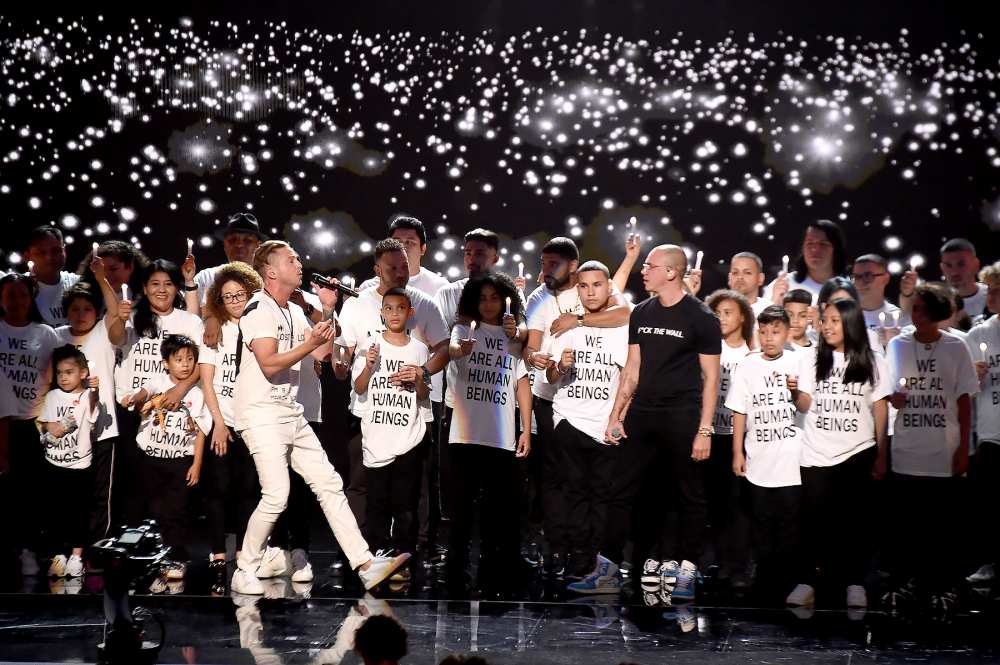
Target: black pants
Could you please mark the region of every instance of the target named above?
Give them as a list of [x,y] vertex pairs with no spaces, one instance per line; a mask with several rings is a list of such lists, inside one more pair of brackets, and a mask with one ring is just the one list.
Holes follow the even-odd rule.
[[440,500],[439,453],[438,439],[444,406],[442,402],[432,402],[433,421],[427,424],[427,445],[422,446],[421,475],[418,516],[419,523],[418,542],[425,547],[432,547],[437,544],[442,513]]
[[[970,478],[973,488],[975,505],[982,507],[1000,507],[1000,442],[992,441],[981,441],[973,462],[970,466]],[[977,534],[976,555],[976,566],[986,563],[991,563],[995,566],[1000,565],[1000,531],[984,522],[973,532]]]
[[[656,558],[685,559],[699,566],[707,531],[707,503],[704,484],[705,463],[692,460],[692,448],[700,417],[700,406],[647,412],[631,409],[623,426],[627,437],[623,442],[618,479],[627,502],[632,503],[632,531],[635,548],[634,561],[640,562],[656,549],[660,550]],[[666,528],[669,509],[674,508],[679,515],[676,528],[671,534]]]
[[193,488],[187,486],[186,475],[192,463],[192,457],[169,459],[156,458],[143,454],[141,469],[141,480],[146,492],[148,507],[148,516],[156,520],[160,528],[165,544],[171,547],[170,558],[175,561],[188,561],[191,529]]
[[551,401],[535,397],[533,401],[533,410],[537,427],[537,435],[532,438],[532,452],[528,459],[535,457],[534,477],[538,491],[536,505],[540,499],[541,519],[550,552],[566,552],[570,548],[566,498],[564,493],[565,479],[563,464],[564,455],[554,434],[552,407]]
[[801,467],[802,493],[802,543],[803,565],[800,571],[800,582],[816,586],[817,568],[833,583],[841,587],[852,585],[863,585],[872,552],[870,547],[872,519],[872,482],[871,473],[877,454],[874,445],[832,467]]
[[88,545],[109,536],[115,526],[111,508],[116,449],[118,445],[118,437],[113,437],[102,441],[94,441],[92,445],[92,462],[91,467],[93,475],[92,490],[92,499],[90,504],[89,529]]
[[347,454],[349,465],[348,474],[342,477],[346,483],[345,493],[350,507],[363,534],[366,532],[367,508],[367,470],[363,463],[363,444],[361,430],[361,420],[352,414],[349,421],[349,438],[347,444]]
[[960,524],[963,512],[968,508],[959,501],[965,479],[958,477],[926,477],[892,473],[889,478],[892,508],[888,528],[893,535],[891,543],[891,571],[894,583],[898,585],[912,579],[924,590],[931,593],[950,590],[963,576],[958,565],[965,540]]
[[92,467],[83,469],[70,469],[46,463],[42,476],[45,490],[42,502],[45,514],[44,527],[44,545],[41,552],[46,556],[52,556],[56,554],[66,554],[73,548],[86,548],[90,543],[90,522],[94,472]]
[[473,444],[453,444],[450,452],[454,464],[457,499],[456,510],[450,526],[448,568],[452,573],[466,570],[469,560],[469,550],[475,520],[479,516],[480,534],[481,572],[485,566],[499,571],[517,561],[518,551],[517,499],[515,489],[517,481],[517,466],[514,452],[488,446]]
[[716,564],[730,572],[744,570],[750,559],[750,532],[749,499],[746,495],[744,482],[732,472],[732,435],[712,435],[710,458],[707,462],[706,485],[707,509]]
[[211,552],[215,554],[226,553],[226,533],[235,533],[237,544],[242,543],[245,529],[251,513],[260,500],[260,488],[255,466],[245,443],[236,431],[231,429],[232,437],[228,444],[226,455],[218,456],[211,448],[211,432],[206,439],[201,478],[199,485],[204,497]]
[[566,502],[568,522],[575,526],[568,543],[576,550],[592,555],[610,549],[615,550],[621,547],[613,542],[606,542],[608,507],[614,498],[616,466],[619,448],[597,442],[591,437],[575,428],[566,420],[562,420],[554,429],[554,439],[556,446],[563,454],[564,494]]
[[136,439],[141,420],[139,413],[117,406],[116,411],[119,433],[114,450],[115,463],[112,478],[112,532],[122,525],[137,526],[148,513],[148,494],[143,485],[142,474],[135,471],[143,466],[147,457],[136,444]]
[[16,547],[26,548],[36,552],[44,545],[41,538],[42,512],[43,499],[47,489],[44,482],[47,463],[40,442],[40,434],[33,420],[11,419],[9,421],[9,469],[11,496],[12,503],[7,504],[6,511]]
[[412,552],[417,542],[419,529],[418,514],[426,448],[431,445],[431,436],[425,435],[424,441],[383,467],[366,468],[368,489],[367,502],[366,538],[372,550],[395,549],[404,552]]
[[784,598],[796,584],[801,541],[800,525],[802,486],[762,487],[744,481],[750,497],[753,527],[753,544],[757,565],[755,587],[769,601],[777,602]]
[[442,520],[452,520],[456,509],[457,498],[456,493],[454,463],[452,459],[452,448],[450,444],[450,425],[453,414],[453,409],[445,406],[439,425],[439,435],[437,444],[438,452],[438,473],[439,501]]

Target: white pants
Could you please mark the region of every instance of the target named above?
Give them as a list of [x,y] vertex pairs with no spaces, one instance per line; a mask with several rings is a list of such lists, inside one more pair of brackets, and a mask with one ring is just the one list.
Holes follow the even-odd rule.
[[315,494],[337,541],[353,568],[357,568],[373,557],[345,497],[342,479],[333,467],[315,434],[303,416],[296,422],[263,425],[243,430],[241,434],[254,460],[261,487],[261,499],[249,520],[237,565],[240,569],[255,572],[260,563],[266,542],[278,518],[287,506],[290,485],[289,466],[304,479]]

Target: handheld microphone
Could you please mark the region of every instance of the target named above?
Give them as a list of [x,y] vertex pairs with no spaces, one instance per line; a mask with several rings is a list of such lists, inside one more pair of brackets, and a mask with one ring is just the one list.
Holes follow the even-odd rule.
[[359,292],[338,282],[333,282],[324,276],[319,274],[313,273],[310,278],[310,282],[324,288],[334,289],[345,296],[350,297],[359,297]]

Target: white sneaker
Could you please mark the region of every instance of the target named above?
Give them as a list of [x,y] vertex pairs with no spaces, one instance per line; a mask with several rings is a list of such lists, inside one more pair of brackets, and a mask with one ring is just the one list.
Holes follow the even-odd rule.
[[186,574],[186,564],[182,562],[170,562],[165,566],[164,573],[166,579],[172,581],[183,580]]
[[984,564],[974,573],[966,577],[966,580],[971,584],[979,584],[991,582],[995,577],[994,566],[991,564]]
[[366,590],[369,590],[377,586],[386,579],[397,569],[408,561],[411,555],[408,553],[403,553],[396,556],[382,556],[380,553],[371,560],[368,570],[358,570],[358,574]]
[[812,606],[815,601],[815,592],[812,586],[805,584],[798,584],[786,598],[786,605],[793,606]]
[[237,568],[233,575],[230,586],[231,589],[234,593],[248,595],[264,595],[264,589],[259,578],[251,572]]
[[847,608],[867,608],[867,597],[865,588],[860,585],[851,585],[847,587]]
[[66,567],[66,577],[77,578],[81,577],[85,574],[83,559],[77,555],[71,555],[68,560]]
[[35,576],[39,574],[40,570],[35,553],[27,549],[23,549],[20,556],[21,566],[21,572],[23,576]]
[[257,579],[265,579],[282,576],[286,574],[290,568],[289,561],[290,557],[287,551],[274,547],[267,547],[256,572]]
[[314,576],[313,571],[306,552],[302,548],[297,548],[292,551],[290,556],[292,573],[291,578],[292,582],[304,583],[313,581]]
[[[65,555],[59,554],[52,558],[48,571],[48,576],[52,578],[61,578],[66,576],[67,558]],[[24,561],[22,554],[22,573],[24,567],[23,565]]]

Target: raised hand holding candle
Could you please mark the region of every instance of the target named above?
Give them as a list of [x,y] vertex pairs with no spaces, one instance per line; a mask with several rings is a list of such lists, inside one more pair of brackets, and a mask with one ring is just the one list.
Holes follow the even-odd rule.
[[524,276],[524,266],[523,262],[519,262],[518,267],[518,276],[521,278],[525,277]]
[[982,356],[982,361],[986,363],[987,357],[987,353],[988,347],[986,342],[979,342],[979,348],[981,352]]
[[696,259],[694,269],[696,270],[700,270],[704,254],[700,249],[696,254]]
[[97,242],[93,242],[92,245],[92,256],[96,258],[98,250],[99,246],[99,243]]
[[34,263],[34,261],[30,260],[27,263],[28,275],[29,273],[29,275],[33,273]]
[[511,299],[508,295],[505,300],[505,313],[508,317],[512,314],[511,307]]
[[636,234],[636,230],[637,220],[635,216],[631,216],[629,223],[630,225],[629,238]]
[[470,325],[470,339],[474,336],[477,325],[477,321],[473,320]]
[[789,267],[789,255],[782,255],[782,269],[783,273],[787,274]]
[[121,289],[122,301],[124,301],[128,300],[128,286],[125,282],[121,285]]
[[194,242],[191,238],[187,238],[187,253],[188,255],[192,255],[193,251]]

